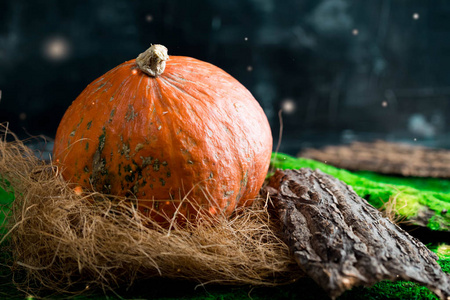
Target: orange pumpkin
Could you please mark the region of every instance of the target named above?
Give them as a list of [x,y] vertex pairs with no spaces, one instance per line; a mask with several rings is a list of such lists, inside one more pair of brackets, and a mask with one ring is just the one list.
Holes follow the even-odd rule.
[[166,47],[159,45],[154,45],[135,59],[128,61],[111,70],[87,86],[66,111],[57,130],[54,148],[54,159],[60,164],[64,179],[86,188],[114,195],[134,197],[141,212],[160,221],[173,216],[176,210],[179,218],[196,219],[197,213],[216,214],[223,212],[228,216],[239,206],[249,205],[259,192],[267,172],[272,149],[272,137],[268,121],[261,107],[248,90],[231,76],[216,66],[189,57],[175,56],[168,57]]

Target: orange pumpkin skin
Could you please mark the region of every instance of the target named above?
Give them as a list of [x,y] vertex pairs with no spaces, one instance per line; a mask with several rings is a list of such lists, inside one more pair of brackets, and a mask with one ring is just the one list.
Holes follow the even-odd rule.
[[128,61],[111,70],[87,86],[67,110],[61,121],[56,134],[54,148],[54,158],[61,167],[63,177],[86,188],[114,195],[136,197],[139,211],[162,222],[167,218],[171,218],[176,210],[180,218],[196,219],[198,213],[216,214],[222,211],[228,216],[239,206],[249,205],[257,195],[267,173],[272,149],[272,136],[268,121],[261,107],[248,90],[231,76],[216,66],[189,57],[171,56],[167,62],[165,70],[160,76],[152,77],[141,71],[134,60]]

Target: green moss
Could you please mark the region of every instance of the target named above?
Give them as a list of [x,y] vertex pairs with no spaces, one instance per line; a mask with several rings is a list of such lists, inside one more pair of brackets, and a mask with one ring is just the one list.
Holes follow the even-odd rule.
[[302,158],[297,158],[284,154],[272,154],[272,167],[284,169],[296,169],[304,167],[320,170],[341,180],[352,187],[357,194],[366,199],[375,207],[380,208],[391,199],[397,200],[394,208],[397,214],[408,219],[413,219],[422,211],[427,210],[431,210],[432,214],[428,221],[428,227],[433,230],[450,230],[450,180],[445,180],[422,178],[412,178],[387,176],[369,172],[351,172],[347,170],[341,169],[313,160]]
[[450,260],[450,245],[442,244],[438,246],[437,246],[435,251],[437,255],[441,258],[445,259]]
[[0,177],[0,241],[3,237],[5,233],[6,235],[6,224],[8,216],[10,215],[12,202],[14,201],[15,197],[13,189],[9,181]]
[[373,181],[381,182],[399,185],[403,185],[407,186],[424,191],[443,192],[447,193],[450,192],[450,180],[441,179],[437,178],[427,178],[425,181],[423,178],[413,177],[407,177],[409,178],[402,177],[388,176],[377,173],[366,171],[359,171],[354,173],[360,176]]
[[362,299],[366,300],[389,299],[405,299],[438,300],[439,298],[427,288],[418,284],[412,282],[404,281],[391,282],[389,281],[382,281],[369,288],[359,287],[353,289],[343,294],[338,300],[351,299]]
[[450,273],[450,245],[446,244],[440,244],[442,245],[437,245],[429,246],[430,249],[437,254],[439,258],[438,262],[444,272],[449,273]]

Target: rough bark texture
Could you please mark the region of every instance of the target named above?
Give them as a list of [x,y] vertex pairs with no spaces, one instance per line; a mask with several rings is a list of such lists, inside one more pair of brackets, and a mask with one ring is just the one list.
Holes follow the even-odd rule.
[[282,225],[282,236],[290,248],[297,262],[304,272],[318,283],[334,299],[346,290],[358,285],[369,286],[383,280],[403,280],[414,281],[428,287],[442,299],[450,299],[450,277],[442,271],[436,261],[438,257],[419,241],[385,218],[365,200],[357,195],[351,187],[329,175],[308,169],[278,171],[270,179],[266,189],[274,203],[274,210]]
[[329,146],[322,149],[306,149],[300,153],[301,157],[322,161],[340,168],[344,168],[350,170],[366,170],[386,174],[421,177],[429,177],[450,178],[450,151],[442,149],[435,149],[405,144],[378,141],[371,143],[355,142],[350,145],[340,146]]

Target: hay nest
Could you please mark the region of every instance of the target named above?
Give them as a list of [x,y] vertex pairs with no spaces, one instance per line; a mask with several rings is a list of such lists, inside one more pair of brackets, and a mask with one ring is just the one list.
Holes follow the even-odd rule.
[[131,284],[136,280],[157,277],[193,280],[202,284],[213,283],[229,284],[274,285],[290,282],[302,276],[287,247],[276,234],[277,226],[268,211],[268,199],[259,199],[251,208],[244,208],[230,218],[223,217],[213,222],[188,223],[184,228],[177,228],[175,223],[172,228],[162,228],[136,211],[127,199],[114,197],[97,193],[83,193],[63,180],[56,166],[38,159],[31,150],[15,137],[10,142],[5,141],[8,134],[4,133],[0,143],[0,185],[5,188],[9,185],[13,188],[15,196],[7,221],[8,233],[1,240],[11,253],[12,260],[9,264],[14,272],[22,272],[24,279],[16,282],[17,286],[28,293],[36,293],[37,289],[44,287],[52,291],[77,293],[85,290],[87,286],[108,289]]

